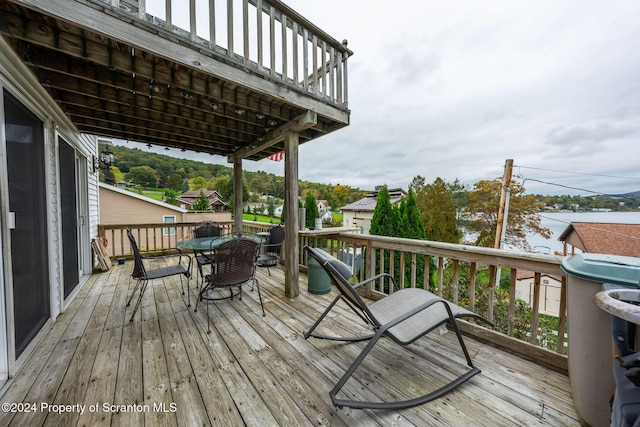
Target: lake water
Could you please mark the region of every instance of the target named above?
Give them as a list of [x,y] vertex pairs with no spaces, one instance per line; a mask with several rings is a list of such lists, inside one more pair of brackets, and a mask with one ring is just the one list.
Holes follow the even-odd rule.
[[555,251],[562,252],[563,245],[558,239],[571,222],[589,222],[612,223],[640,224],[640,212],[583,212],[577,213],[571,212],[563,213],[541,213],[541,225],[550,229],[552,233],[551,239],[546,239],[537,235],[529,236],[527,239],[529,244],[535,252],[549,254],[553,254]]

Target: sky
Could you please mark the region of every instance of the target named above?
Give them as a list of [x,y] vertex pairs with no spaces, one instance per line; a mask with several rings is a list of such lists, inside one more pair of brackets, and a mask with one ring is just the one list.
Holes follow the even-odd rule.
[[[406,0],[391,3],[375,0],[285,0],[286,4],[339,41],[346,39],[354,54],[348,62],[350,125],[299,147],[299,178],[307,181],[345,185],[366,190],[382,185],[407,189],[413,178],[420,175],[429,183],[439,177],[447,181],[459,180],[470,187],[479,180],[501,178],[506,159],[514,159],[513,179],[523,184],[530,194],[617,194],[640,190],[640,0],[542,0],[528,1]],[[266,160],[242,162],[245,170],[284,174],[284,163]],[[188,158],[224,164],[227,159],[193,154]],[[159,149],[161,153],[179,155]]]

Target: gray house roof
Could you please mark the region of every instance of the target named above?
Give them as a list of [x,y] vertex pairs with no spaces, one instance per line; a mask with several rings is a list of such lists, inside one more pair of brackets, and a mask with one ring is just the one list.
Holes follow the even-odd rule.
[[[377,196],[382,187],[378,186],[374,191],[368,193],[366,197],[357,201],[347,205],[341,208],[342,211],[371,211],[375,210]],[[400,188],[388,189],[389,192],[391,204],[395,204],[407,195],[406,191]]]

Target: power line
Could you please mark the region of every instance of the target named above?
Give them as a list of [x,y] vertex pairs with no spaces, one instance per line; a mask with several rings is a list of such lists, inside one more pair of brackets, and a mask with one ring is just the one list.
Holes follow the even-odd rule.
[[638,201],[640,199],[626,196],[610,194],[595,191],[561,184],[545,181],[540,180],[532,178],[526,178],[522,175],[518,173],[517,177],[523,179],[522,185],[524,188],[524,185],[527,180],[537,182],[544,184],[570,189],[592,193],[592,194],[605,196],[615,198],[620,198],[633,201]]
[[589,176],[593,176],[622,179],[636,180],[640,181],[640,177],[630,177],[611,175],[601,174],[587,173],[571,171],[567,171],[550,169],[535,167],[531,167],[519,165],[515,165],[514,167],[525,169],[528,169],[544,171],[562,173],[580,175]]

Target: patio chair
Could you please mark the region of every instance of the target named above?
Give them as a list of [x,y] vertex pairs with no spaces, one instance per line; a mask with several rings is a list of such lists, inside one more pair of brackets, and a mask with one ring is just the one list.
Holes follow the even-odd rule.
[[[183,275],[188,282],[190,277],[191,265],[191,256],[181,254],[180,249],[176,248],[170,250],[177,250],[179,254],[164,255],[160,256],[148,257],[143,256],[130,229],[127,229],[127,233],[134,256],[134,267],[131,277],[137,281],[126,305],[129,306],[138,288],[140,288],[138,299],[133,311],[130,321],[132,321],[139,307],[145,291],[150,280],[158,279],[178,275],[180,276],[181,290],[184,296]],[[147,269],[143,260],[161,261],[175,259],[177,259],[177,264],[151,269]],[[184,258],[186,264],[182,264]]]
[[[222,236],[222,228],[209,221],[205,221],[196,225],[193,231],[193,238],[216,237]],[[198,269],[199,279],[198,284],[201,285],[204,279],[203,266],[212,264],[212,251],[200,251],[194,250],[194,260],[196,261],[196,265]]]
[[[225,299],[233,299],[236,295],[242,300],[242,285],[250,282],[256,286],[263,314],[266,315],[262,301],[259,283],[255,277],[255,271],[256,261],[259,244],[256,240],[244,237],[238,236],[217,246],[213,250],[213,260],[211,264],[211,274],[205,276],[205,284],[200,293],[198,301],[206,301],[207,309],[207,333],[211,333],[209,310],[209,301],[213,301]],[[218,291],[223,291],[229,290],[229,296],[218,296]],[[235,293],[233,288],[237,289]],[[197,311],[197,302],[195,311]]]
[[257,265],[260,267],[266,267],[270,277],[270,271],[269,267],[276,266],[280,258],[280,254],[284,239],[284,227],[279,225],[271,228],[269,232],[267,243],[262,245],[261,250],[262,253],[258,255]]
[[[379,274],[354,285],[349,282],[351,275],[351,268],[321,249],[305,246],[305,250],[319,262],[340,292],[304,336],[342,341],[357,341],[370,340],[329,394],[334,405],[339,408],[343,407],[381,409],[401,409],[423,404],[444,395],[480,372],[473,364],[455,319],[460,317],[475,318],[493,326],[489,321],[474,313],[449,302],[425,290],[416,288],[405,288],[392,293],[388,296],[368,305],[365,304],[356,289],[381,278],[388,278],[395,287],[395,282],[392,276],[386,273]],[[462,375],[436,390],[419,397],[407,400],[388,402],[374,402],[338,399],[336,395],[355,371],[382,336],[387,336],[400,345],[405,346],[410,344],[435,329],[448,323],[455,333],[469,369]],[[337,337],[318,334],[314,332],[320,323],[339,300],[343,300],[356,314],[373,329],[374,333],[369,335],[353,337]]]

